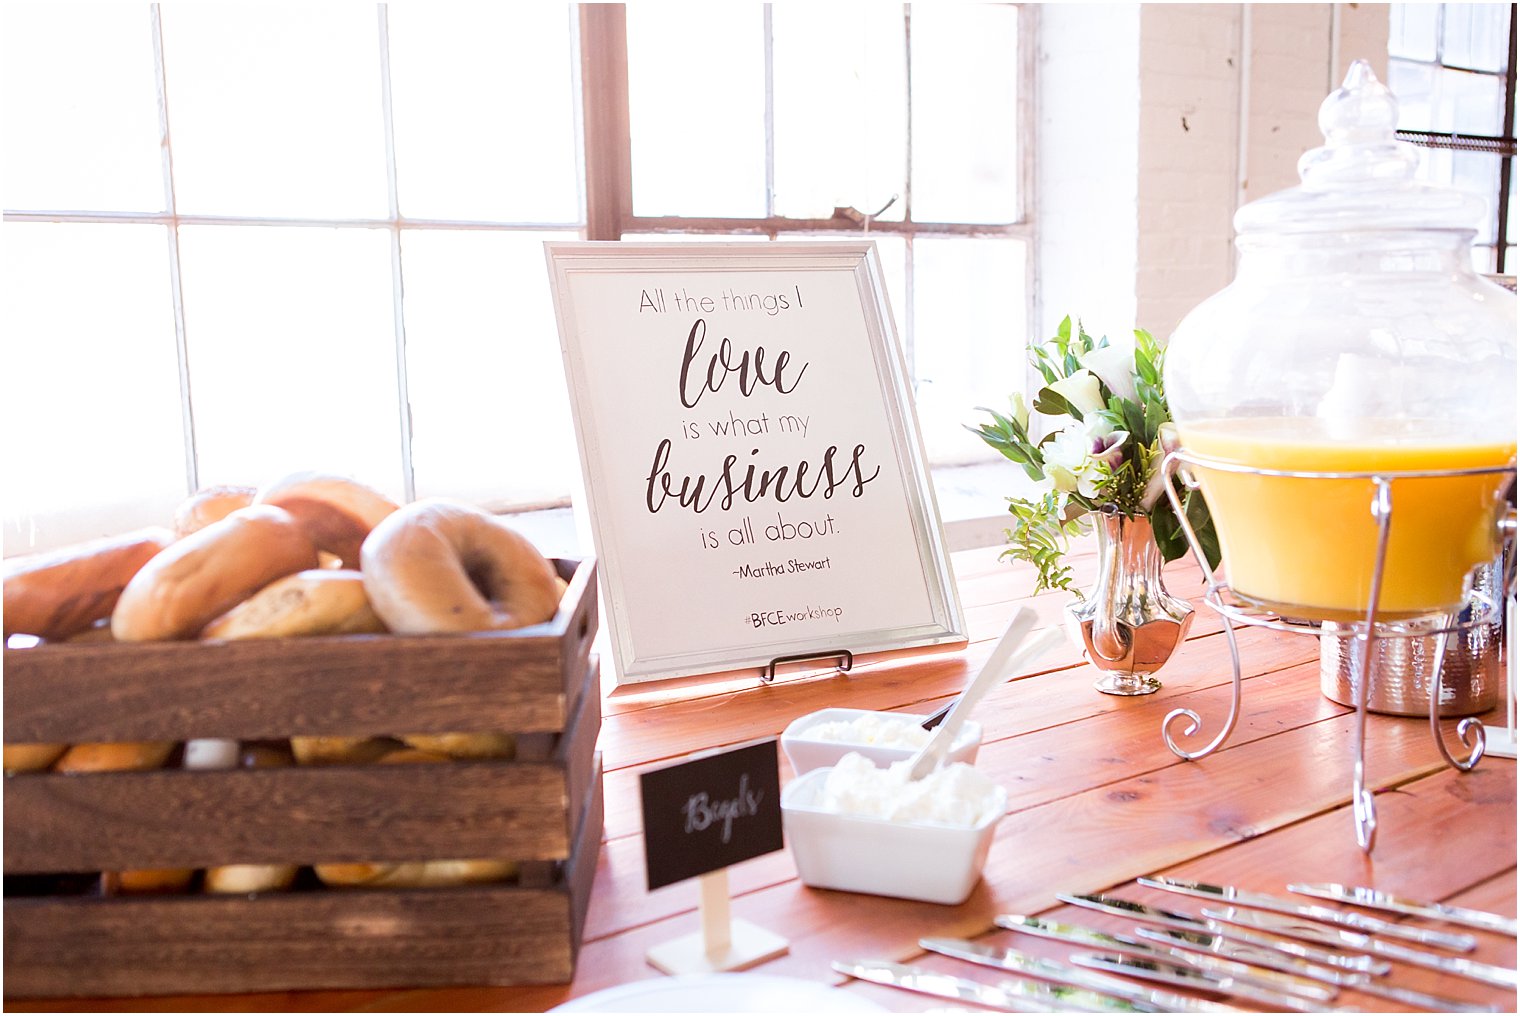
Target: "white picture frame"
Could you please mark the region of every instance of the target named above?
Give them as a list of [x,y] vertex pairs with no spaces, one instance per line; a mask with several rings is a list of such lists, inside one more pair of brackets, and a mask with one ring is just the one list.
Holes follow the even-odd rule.
[[611,646],[619,684],[768,667],[779,658],[873,653],[966,642],[965,627],[913,405],[911,384],[893,323],[874,242],[866,241],[734,243],[549,242],[545,244]]

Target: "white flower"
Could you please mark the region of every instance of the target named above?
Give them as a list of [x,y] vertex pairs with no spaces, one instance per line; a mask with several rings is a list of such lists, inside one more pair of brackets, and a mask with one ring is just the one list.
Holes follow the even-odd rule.
[[1022,392],[1016,392],[1011,395],[1010,417],[1019,427],[1027,429],[1030,412],[1029,404]]
[[1137,395],[1134,375],[1135,365],[1134,348],[1124,344],[1112,344],[1095,349],[1081,357],[1082,366],[1097,376],[1108,388],[1112,394],[1128,401],[1137,401]]
[[1079,370],[1071,375],[1047,386],[1077,409],[1084,417],[1090,413],[1104,408],[1104,403],[1101,396],[1098,377],[1087,370]]
[[1094,498],[1105,476],[1093,455],[1094,441],[1084,423],[1073,421],[1044,446],[1045,471],[1057,490],[1078,493],[1087,498]]

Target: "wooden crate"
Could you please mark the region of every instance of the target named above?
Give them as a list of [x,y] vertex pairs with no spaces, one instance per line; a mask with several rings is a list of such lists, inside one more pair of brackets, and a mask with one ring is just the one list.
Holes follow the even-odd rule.
[[4,737],[7,742],[166,740],[507,730],[520,735],[517,759],[436,764],[83,774],[19,774],[4,781],[4,868],[8,885],[24,875],[231,864],[507,858],[523,862],[517,883],[415,890],[317,888],[246,896],[7,895],[4,908],[4,990],[9,996],[122,995],[467,984],[558,983],[570,980],[601,840],[600,691],[597,661],[589,651],[597,623],[594,563],[555,562],[570,585],[555,619],[515,632],[428,637],[352,636],[259,642],[59,645],[5,650]]

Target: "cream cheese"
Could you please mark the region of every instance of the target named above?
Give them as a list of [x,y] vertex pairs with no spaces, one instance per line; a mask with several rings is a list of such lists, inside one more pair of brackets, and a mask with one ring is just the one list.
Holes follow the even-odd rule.
[[883,747],[916,749],[926,744],[932,735],[931,731],[924,730],[917,718],[868,713],[846,720],[826,721],[807,728],[801,732],[800,736],[813,740]]
[[819,808],[843,814],[871,817],[906,823],[932,823],[970,828],[992,818],[999,797],[997,784],[970,765],[955,762],[918,781],[909,781],[908,774],[911,759],[898,762],[880,770],[865,756],[852,752],[847,754],[835,765],[825,781],[816,803]]

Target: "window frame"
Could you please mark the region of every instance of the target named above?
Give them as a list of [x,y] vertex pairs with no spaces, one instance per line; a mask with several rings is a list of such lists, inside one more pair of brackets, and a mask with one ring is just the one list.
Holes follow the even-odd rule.
[[[1018,19],[1016,132],[1019,138],[1018,190],[1020,199],[1018,219],[1005,223],[956,223],[915,221],[912,216],[912,176],[910,168],[901,200],[905,203],[903,220],[882,220],[855,208],[836,208],[829,218],[799,218],[773,214],[774,198],[769,185],[772,175],[767,166],[766,217],[640,216],[634,212],[631,155],[632,146],[625,4],[581,3],[579,9],[587,240],[617,241],[627,234],[705,234],[716,238],[739,235],[775,238],[780,234],[808,234],[855,238],[875,232],[905,237],[908,247],[908,293],[902,294],[906,320],[896,323],[912,376],[914,356],[912,248],[913,238],[1015,238],[1026,243],[1024,291],[1034,295],[1038,278],[1038,224],[1032,212],[1031,189],[1034,181],[1035,63],[1039,5],[1015,3]],[[1025,300],[1024,334],[1036,335],[1036,299]],[[770,57],[771,3],[763,4],[768,77]],[[902,4],[906,34],[911,38],[911,4]],[[913,138],[911,100],[908,119],[909,165]],[[766,80],[767,109],[771,103],[771,82]]]

